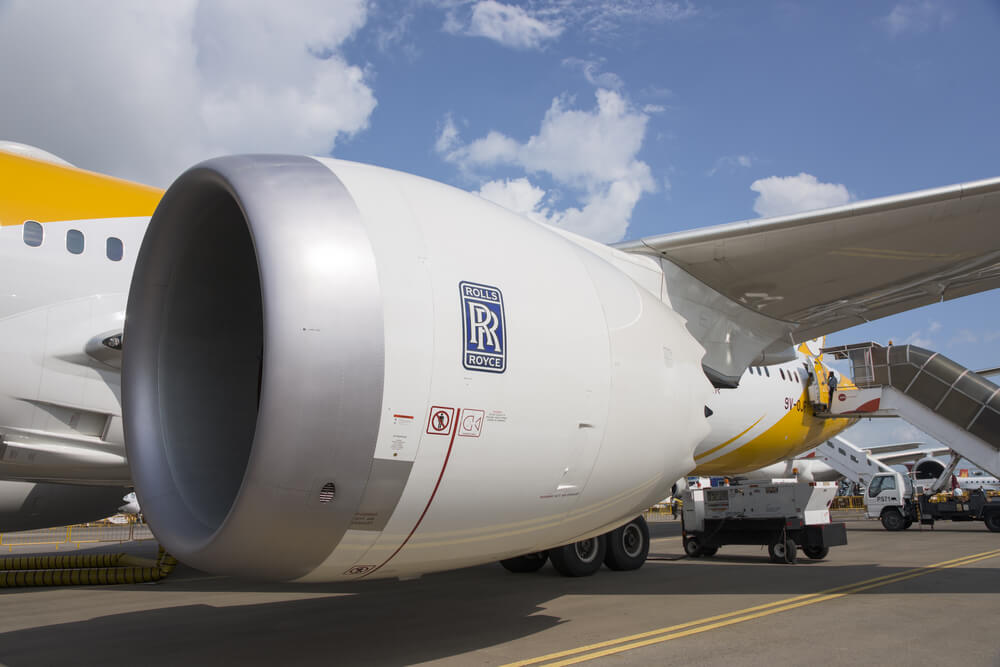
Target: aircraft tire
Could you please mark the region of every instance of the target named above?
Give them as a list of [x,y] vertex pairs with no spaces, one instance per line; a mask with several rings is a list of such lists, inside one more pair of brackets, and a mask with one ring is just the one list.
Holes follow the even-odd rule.
[[513,573],[529,573],[538,571],[545,564],[548,559],[548,553],[544,552],[533,553],[507,559],[501,560],[500,563],[505,569]]
[[601,567],[606,551],[606,542],[604,534],[592,538],[549,550],[549,558],[557,571],[562,575],[568,577],[579,577],[592,575]]
[[892,532],[904,530],[905,519],[898,509],[894,508],[886,508],[881,515],[881,523],[886,530]]
[[775,563],[780,563],[795,564],[797,557],[797,546],[793,539],[779,539],[767,547],[771,561]]
[[621,571],[634,570],[640,568],[644,563],[649,553],[649,529],[644,517],[640,516],[628,523],[606,534],[607,548],[604,563],[610,570]]
[[829,547],[825,546],[803,546],[802,549],[803,553],[809,558],[815,560],[820,560],[825,558],[829,552]]
[[984,523],[990,532],[1000,532],[1000,511],[994,511],[986,514],[984,517]]

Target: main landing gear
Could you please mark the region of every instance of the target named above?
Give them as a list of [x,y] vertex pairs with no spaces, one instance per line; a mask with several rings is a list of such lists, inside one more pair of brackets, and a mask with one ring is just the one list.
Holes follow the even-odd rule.
[[640,516],[626,524],[606,534],[590,538],[543,552],[528,554],[500,561],[501,565],[510,572],[523,573],[538,571],[549,560],[561,575],[569,577],[589,576],[600,569],[602,563],[610,569],[619,571],[639,569],[647,558],[649,550],[649,529],[644,518]]

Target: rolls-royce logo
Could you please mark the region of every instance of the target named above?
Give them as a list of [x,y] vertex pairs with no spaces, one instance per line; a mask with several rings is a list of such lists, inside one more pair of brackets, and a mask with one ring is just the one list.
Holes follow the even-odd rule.
[[463,365],[466,369],[486,372],[503,373],[506,367],[506,327],[502,293],[498,287],[463,281],[459,285],[463,315],[463,334],[464,338]]

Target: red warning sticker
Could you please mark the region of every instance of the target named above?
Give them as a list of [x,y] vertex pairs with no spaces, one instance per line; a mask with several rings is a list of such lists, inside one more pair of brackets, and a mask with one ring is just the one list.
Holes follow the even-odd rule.
[[426,433],[433,435],[450,435],[455,422],[455,408],[439,406],[432,406],[429,412]]

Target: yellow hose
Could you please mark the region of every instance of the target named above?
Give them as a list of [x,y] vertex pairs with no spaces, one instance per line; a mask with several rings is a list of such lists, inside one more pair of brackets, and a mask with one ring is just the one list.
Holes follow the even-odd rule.
[[81,554],[50,556],[17,557],[0,559],[0,588],[13,587],[77,585],[94,585],[143,583],[161,580],[170,574],[178,562],[160,546],[156,561],[122,554]]

